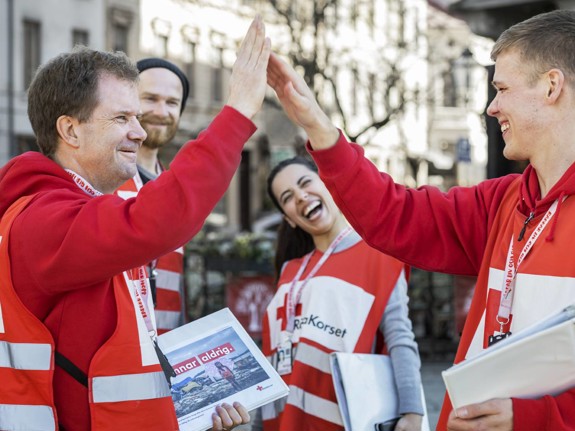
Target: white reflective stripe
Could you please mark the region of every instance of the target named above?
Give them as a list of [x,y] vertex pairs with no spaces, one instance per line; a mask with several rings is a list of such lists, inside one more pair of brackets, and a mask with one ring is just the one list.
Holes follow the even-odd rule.
[[0,302],[0,333],[5,333],[4,325],[3,321],[2,312],[2,307]]
[[175,272],[162,269],[156,268],[157,273],[156,278],[156,284],[157,288],[161,288],[172,291],[179,292],[180,290],[181,274]]
[[15,369],[30,370],[50,370],[52,350],[50,344],[22,343],[12,343],[4,341],[0,341],[0,367],[6,367]]
[[93,398],[95,403],[129,401],[160,398],[172,396],[164,374],[161,370],[157,372],[115,376],[98,377],[92,378],[92,384]]
[[319,349],[307,344],[303,343],[299,343],[297,346],[297,351],[295,355],[295,361],[301,362],[308,366],[312,367],[321,371],[328,374],[331,374],[331,371],[329,358],[330,358],[329,354]]
[[0,430],[19,431],[55,431],[56,427],[53,410],[50,406],[36,405],[22,405],[0,404]]
[[136,191],[129,191],[119,190],[116,192],[118,196],[125,200],[133,197],[137,196],[138,192]]
[[309,414],[338,425],[343,427],[343,423],[337,403],[324,399],[309,393],[300,388],[290,385],[290,391],[288,397],[287,403],[296,407]]
[[272,402],[264,405],[261,409],[262,420],[269,420],[274,419],[279,416],[280,413],[284,410],[287,399],[287,396],[286,396]]
[[160,329],[174,329],[180,325],[181,316],[181,312],[160,310],[156,309],[155,312],[157,328]]

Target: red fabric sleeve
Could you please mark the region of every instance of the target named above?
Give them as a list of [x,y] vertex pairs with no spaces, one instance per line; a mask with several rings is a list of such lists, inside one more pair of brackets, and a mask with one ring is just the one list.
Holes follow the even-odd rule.
[[434,187],[425,186],[417,189],[410,189],[394,183],[390,176],[381,172],[365,157],[363,148],[356,144],[350,144],[341,134],[338,143],[327,149],[314,151],[308,142],[308,150],[318,165],[320,175],[347,219],[368,244],[411,265],[425,270],[451,273],[459,275],[474,275],[478,273],[489,230],[504,192],[517,175],[510,175],[497,179],[485,181],[474,187],[455,187],[445,193]]
[[513,398],[513,416],[514,420],[513,431],[529,431],[533,430],[550,431],[570,431],[575,430],[575,410],[573,407],[575,404],[575,388],[554,397],[548,395],[536,400],[520,399]]
[[125,200],[115,195],[106,195],[94,198],[63,188],[41,194],[14,223],[14,237],[19,240],[10,246],[13,257],[34,256],[19,262],[19,268],[46,292],[52,294],[89,286],[108,279],[125,270],[144,264],[185,244],[200,230],[206,218],[227,189],[241,158],[241,149],[255,130],[255,124],[229,106],[225,108],[196,139],[185,144],[176,155],[169,169],[156,180],[145,184],[137,197]]

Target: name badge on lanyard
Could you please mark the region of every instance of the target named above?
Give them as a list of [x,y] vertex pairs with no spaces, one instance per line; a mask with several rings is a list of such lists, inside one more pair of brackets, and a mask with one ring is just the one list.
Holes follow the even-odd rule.
[[531,250],[533,246],[540,236],[544,229],[552,218],[556,211],[559,201],[555,200],[536,227],[526,242],[518,257],[516,265],[514,262],[514,252],[513,248],[514,240],[513,234],[510,241],[506,262],[505,273],[502,287],[500,303],[496,320],[499,325],[499,331],[495,331],[488,337],[488,347],[512,335],[511,331],[504,331],[504,326],[510,323],[513,300],[516,284],[516,278],[518,269]]
[[333,252],[338,244],[353,230],[347,226],[332,242],[322,256],[303,281],[296,293],[295,289],[298,281],[303,274],[314,252],[308,253],[303,260],[302,263],[290,285],[287,297],[286,318],[286,330],[281,331],[279,343],[276,347],[276,357],[277,361],[276,370],[281,376],[292,373],[294,351],[292,339],[295,328],[295,319],[296,307],[300,300],[304,288],[307,283],[316,273]]
[[293,361],[292,357],[293,349],[293,344],[291,340],[291,335],[286,331],[282,331],[280,335],[280,341],[277,347],[276,352],[276,361],[277,359],[276,370],[281,375],[291,374],[292,370]]

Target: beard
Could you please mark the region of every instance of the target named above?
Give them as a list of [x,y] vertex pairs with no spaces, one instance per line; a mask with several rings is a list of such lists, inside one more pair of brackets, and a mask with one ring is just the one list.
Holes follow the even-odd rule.
[[[143,145],[151,149],[157,149],[162,147],[173,139],[179,126],[172,116],[165,117],[161,117],[149,114],[145,114],[141,117],[140,122],[147,134],[147,138],[143,143]],[[164,127],[159,128],[159,124]]]

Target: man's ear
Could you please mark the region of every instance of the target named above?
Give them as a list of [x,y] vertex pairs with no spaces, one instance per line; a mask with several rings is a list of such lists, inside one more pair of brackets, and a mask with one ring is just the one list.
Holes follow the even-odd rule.
[[66,115],[61,115],[56,121],[56,126],[57,132],[59,136],[63,142],[76,148],[79,147],[78,137],[76,129],[79,123],[76,119],[70,116]]
[[284,214],[284,218],[287,223],[294,229],[298,226],[290,219],[290,218],[285,215]]
[[555,68],[547,71],[547,98],[549,103],[555,103],[559,97],[563,89],[565,78],[564,73],[559,69]]

